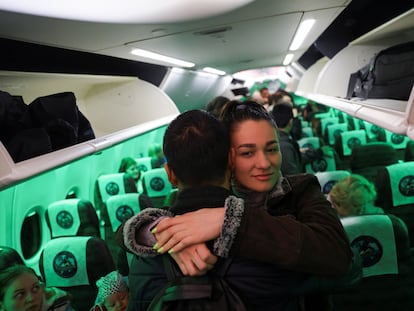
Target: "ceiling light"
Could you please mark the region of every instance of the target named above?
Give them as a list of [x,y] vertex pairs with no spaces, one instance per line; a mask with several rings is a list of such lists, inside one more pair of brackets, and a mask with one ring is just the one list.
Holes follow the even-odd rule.
[[297,31],[290,47],[289,50],[294,51],[298,49],[301,45],[312,27],[314,25],[315,21],[314,19],[310,19],[302,22],[299,27]]
[[294,54],[287,54],[285,57],[284,62],[283,60],[283,65],[286,66],[291,62],[294,56]]
[[131,51],[131,55],[132,54],[146,58],[157,60],[170,64],[175,65],[182,67],[186,67],[190,68],[195,66],[195,64],[193,63],[170,57],[159,54],[144,50],[140,49],[134,49]]
[[219,75],[224,75],[227,73],[225,72],[224,71],[209,67],[205,67],[204,66],[203,71],[214,74]]

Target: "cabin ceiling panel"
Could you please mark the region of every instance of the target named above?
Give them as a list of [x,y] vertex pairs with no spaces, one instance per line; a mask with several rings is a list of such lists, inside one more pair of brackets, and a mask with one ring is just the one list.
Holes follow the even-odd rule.
[[[69,49],[106,55],[133,60],[144,61],[129,53],[129,49],[125,48],[125,44],[129,42],[135,42],[141,47],[151,49],[162,54],[183,59],[210,66],[219,66],[229,62],[233,64],[225,70],[235,70],[253,68],[256,64],[260,66],[272,66],[282,62],[301,19],[314,16],[321,19],[317,23],[308,38],[304,50],[312,43],[350,1],[319,1],[293,0],[257,0],[231,12],[212,17],[187,22],[162,24],[132,24],[98,23],[67,20],[0,11],[0,37]],[[196,36],[192,34],[197,31],[208,30],[230,25],[233,31],[223,38]],[[263,47],[258,50],[257,46]]]

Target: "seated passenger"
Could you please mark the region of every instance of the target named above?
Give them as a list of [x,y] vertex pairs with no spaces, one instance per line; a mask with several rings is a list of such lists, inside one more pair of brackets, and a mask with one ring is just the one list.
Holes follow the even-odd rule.
[[126,157],[121,160],[121,163],[118,172],[121,173],[126,173],[134,179],[137,184],[141,176],[141,171],[140,171],[136,162],[134,158],[129,157]]
[[353,174],[346,177],[339,181],[334,185],[329,193],[328,198],[331,202],[333,206],[337,211],[340,217],[355,216],[369,214],[384,214],[383,209],[374,205],[377,194],[374,184],[361,175]]
[[45,310],[50,311],[66,311],[73,310],[69,302],[69,295],[65,292],[56,288],[44,288],[34,270],[24,265],[15,265],[0,271],[0,310],[5,311],[41,311]]
[[151,157],[151,165],[153,169],[156,168],[161,168],[166,161],[164,155],[162,148],[159,144],[155,143],[151,145],[148,150],[148,156]]
[[124,278],[118,271],[113,271],[108,274],[97,281],[96,284],[98,288],[98,293],[95,302],[95,306],[91,308],[91,311],[124,311],[127,309],[129,297],[129,289],[126,282]]
[[291,135],[294,117],[293,114],[292,106],[285,103],[280,103],[273,108],[271,114],[277,125],[280,141],[280,149],[283,159],[281,169],[283,176],[299,174],[305,172],[305,164],[312,162],[313,160],[321,158],[325,156],[330,157],[334,157],[334,151],[328,146],[322,146],[321,148],[314,150],[301,150],[296,140]]

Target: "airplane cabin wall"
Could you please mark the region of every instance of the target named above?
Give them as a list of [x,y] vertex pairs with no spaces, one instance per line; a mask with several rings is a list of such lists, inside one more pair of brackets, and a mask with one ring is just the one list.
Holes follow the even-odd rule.
[[228,75],[222,76],[206,73],[174,68],[169,71],[160,87],[163,90],[170,96],[181,112],[187,111],[193,109],[204,109],[208,102],[209,102],[214,98],[223,94],[230,85],[232,80],[232,77]]

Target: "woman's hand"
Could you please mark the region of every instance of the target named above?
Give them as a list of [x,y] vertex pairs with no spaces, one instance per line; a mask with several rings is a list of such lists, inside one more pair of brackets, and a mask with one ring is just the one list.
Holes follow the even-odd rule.
[[217,238],[220,234],[221,228],[224,221],[224,208],[206,208],[174,217],[161,220],[153,230],[157,243],[155,247],[159,253],[164,253],[168,251],[170,254],[174,252],[179,252],[185,248],[192,245],[202,243]]
[[175,252],[171,254],[172,257],[176,262],[184,275],[195,276],[204,275],[208,271],[214,267],[214,265],[217,261],[217,257],[211,253],[204,243],[194,245],[190,246],[179,252]]

